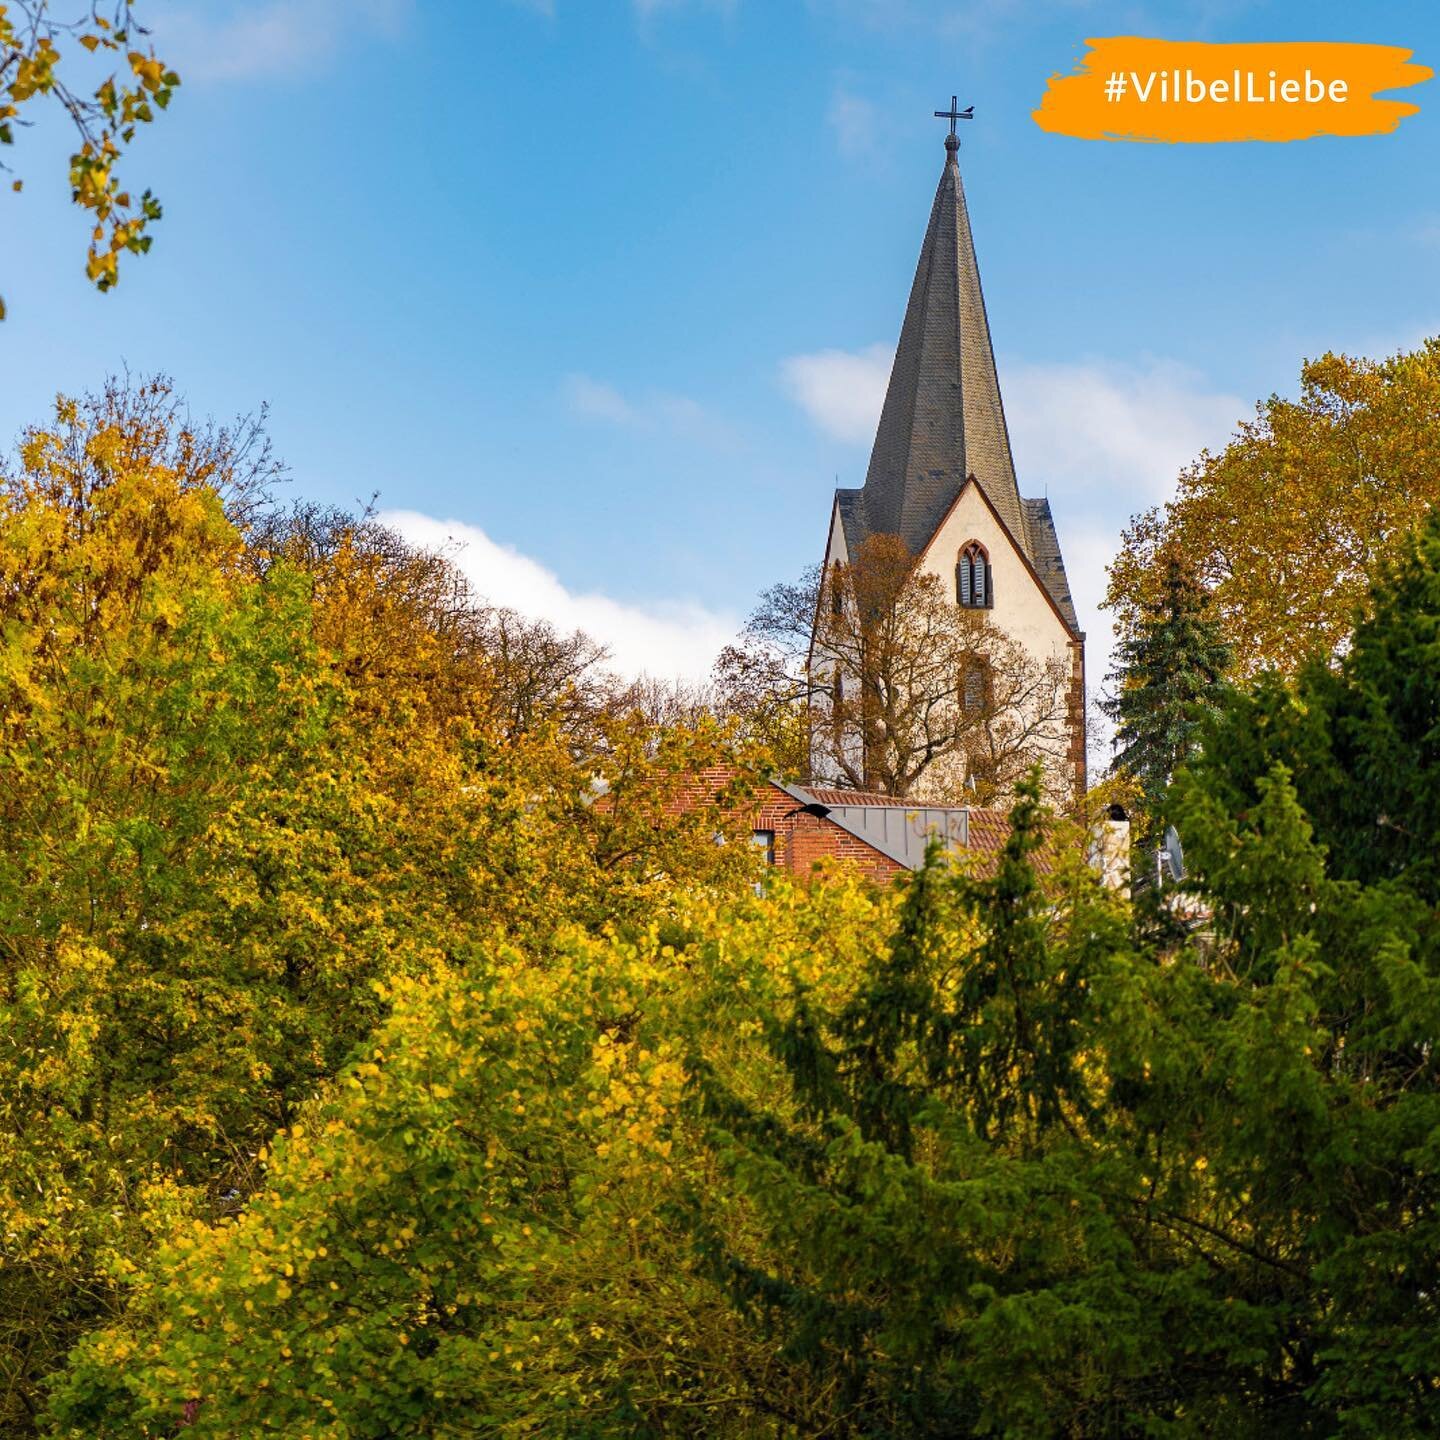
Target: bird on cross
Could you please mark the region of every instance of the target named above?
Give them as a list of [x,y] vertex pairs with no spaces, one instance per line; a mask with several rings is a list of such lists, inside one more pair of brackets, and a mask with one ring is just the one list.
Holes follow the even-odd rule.
[[953,95],[949,111],[933,111],[935,118],[949,119],[950,125],[950,136],[956,137],[957,124],[959,120],[970,120],[974,118],[974,108],[973,104],[962,110],[958,109],[958,97]]

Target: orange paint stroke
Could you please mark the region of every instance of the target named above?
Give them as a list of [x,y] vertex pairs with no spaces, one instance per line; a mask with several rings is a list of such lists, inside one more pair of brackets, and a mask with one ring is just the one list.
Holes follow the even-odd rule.
[[1414,51],[1391,46],[1329,42],[1215,43],[1158,40],[1132,36],[1088,39],[1089,50],[1074,75],[1053,75],[1033,119],[1045,131],[1086,139],[1200,143],[1253,140],[1287,141],[1323,135],[1350,136],[1390,133],[1420,106],[1403,101],[1376,98],[1378,92],[1417,84],[1434,76],[1429,66],[1407,63]]

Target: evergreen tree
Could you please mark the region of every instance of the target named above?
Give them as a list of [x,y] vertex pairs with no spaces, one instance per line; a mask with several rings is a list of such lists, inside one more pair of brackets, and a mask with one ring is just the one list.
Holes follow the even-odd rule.
[[1155,841],[1162,832],[1165,797],[1177,768],[1193,753],[1198,728],[1207,714],[1213,714],[1225,690],[1224,675],[1231,662],[1231,650],[1211,609],[1209,594],[1175,556],[1170,557],[1159,603],[1119,647],[1112,676],[1116,691],[1101,707],[1117,727],[1115,765],[1140,781],[1148,815],[1145,838]]
[[1294,773],[1296,790],[1338,877],[1367,885],[1398,882],[1432,906],[1440,902],[1440,869],[1434,841],[1440,829],[1440,516],[1433,514],[1417,535],[1397,543],[1398,557],[1381,571],[1345,655],[1337,665],[1313,659],[1290,685],[1275,675],[1230,696],[1212,724],[1198,778],[1235,813],[1253,800],[1259,782],[1277,762]]

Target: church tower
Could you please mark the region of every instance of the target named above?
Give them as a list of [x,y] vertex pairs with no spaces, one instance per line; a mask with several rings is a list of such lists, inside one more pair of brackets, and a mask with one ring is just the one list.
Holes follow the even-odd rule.
[[848,564],[870,535],[899,535],[919,566],[953,588],[955,604],[977,608],[1036,663],[1063,677],[1063,740],[1050,746],[1044,763],[1056,790],[1083,795],[1086,781],[1084,648],[1048,499],[1023,498],[1019,492],[958,159],[957,112],[952,100],[950,132],[945,138],[946,158],[923,240],[864,486],[836,490],[824,565]]

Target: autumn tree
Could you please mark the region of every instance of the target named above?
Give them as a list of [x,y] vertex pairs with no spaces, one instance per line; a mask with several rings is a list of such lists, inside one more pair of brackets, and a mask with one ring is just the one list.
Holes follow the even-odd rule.
[[1432,839],[1440,830],[1440,770],[1435,755],[1435,718],[1440,712],[1440,518],[1433,514],[1382,566],[1362,620],[1338,665],[1312,659],[1291,682],[1273,674],[1230,696],[1208,729],[1201,754],[1191,763],[1192,780],[1236,814],[1255,802],[1260,784],[1276,765],[1285,766],[1335,876],[1362,885],[1402,884],[1428,905],[1440,904],[1440,872]]
[[[725,946],[709,943],[713,912],[699,906],[680,925],[609,940],[573,938],[547,967],[513,953],[396,993],[393,1014],[337,1087],[265,1153],[266,1187],[233,1226],[178,1233],[131,1293],[126,1313],[79,1348],[54,1394],[57,1433],[139,1440],[184,1424],[195,1440],[263,1433],[446,1436],[482,1426],[495,1435],[777,1434],[767,1394],[814,1405],[805,1376],[759,1331],[736,1325],[723,1293],[693,1272],[691,1235],[677,1213],[686,1186],[714,1173],[696,1147],[685,1101],[689,1036],[708,1044],[719,1064],[742,1034],[741,974],[763,986],[762,949],[818,938],[809,903],[751,902],[727,923]],[[870,898],[844,888],[831,896],[823,946],[836,952],[847,924],[852,947],[883,913]],[[728,959],[737,944],[746,956],[738,970]]]
[[1111,680],[1113,690],[1102,706],[1104,715],[1115,724],[1115,767],[1138,781],[1152,839],[1165,824],[1165,798],[1177,768],[1193,754],[1200,725],[1219,706],[1231,653],[1211,612],[1210,598],[1177,556],[1168,560],[1163,588],[1152,610],[1141,617],[1133,633],[1118,645]]
[[1194,892],[1210,922],[1157,937],[1062,844],[1033,784],[1023,784],[993,872],[949,864],[938,851],[902,891],[775,884],[762,897],[703,886],[650,922],[568,933],[536,962],[525,944],[487,947],[454,965],[387,986],[390,1012],[350,1063],[257,1158],[265,1180],[230,1224],[172,1224],[107,1318],[76,1345],[50,1390],[46,1423],[72,1439],[144,1440],[185,1426],[200,1440],[250,1432],[451,1435],[480,1422],[494,1434],[924,1437],[1153,1434],[1418,1440],[1440,1427],[1440,1203],[1435,812],[1435,648],[1440,620],[1440,521],[1387,574],[1342,664],[1228,695],[1209,741],[1176,781]]
[[[397,616],[418,617],[437,644],[436,661],[469,670],[469,679],[450,688],[456,702],[483,689],[488,715],[510,740],[556,722],[573,733],[589,732],[597,716],[617,708],[616,699],[628,689],[606,669],[607,651],[583,632],[561,633],[547,622],[481,600],[446,550],[425,550],[412,545],[378,518],[373,502],[357,513],[304,500],[285,506],[274,505],[248,518],[246,556],[259,573],[276,560],[297,565],[315,580],[317,598],[324,602],[345,571],[361,563],[375,574]],[[384,666],[387,646],[382,635],[368,664]]]
[[194,427],[162,381],[60,402],[0,470],[0,1235],[0,1435],[32,1434],[43,1380],[77,1338],[112,1314],[161,1233],[222,1220],[250,1199],[260,1145],[326,1086],[389,1010],[386,987],[443,970],[510,943],[544,965],[562,930],[632,925],[659,914],[685,885],[747,887],[753,866],[747,847],[715,844],[729,822],[715,806],[676,814],[674,790],[692,770],[735,758],[718,727],[654,729],[602,714],[579,745],[563,716],[537,712],[521,736],[495,701],[484,616],[471,616],[449,565],[364,524],[268,523],[275,466],[256,427]]
[[[74,7],[84,12],[77,20],[59,18],[48,0],[4,0],[0,5],[0,146],[14,145],[17,128],[33,123],[31,117],[47,99],[72,122],[76,147],[68,160],[73,202],[87,212],[93,225],[86,264],[87,275],[102,292],[117,283],[119,257],[124,253],[142,254],[151,247],[150,225],[161,218],[161,204],[148,189],[137,195],[123,185],[117,166],[140,128],[167,108],[181,79],[148,46],[128,0],[96,1]],[[77,68],[87,72],[85,79],[71,78]],[[101,61],[118,66],[107,74]],[[18,193],[23,183],[17,178],[11,188]]]
[[1219,454],[1204,454],[1180,476],[1175,499],[1136,518],[1124,535],[1122,550],[1111,566],[1106,605],[1114,610],[1121,641],[1133,638],[1161,600],[1170,555],[1183,555],[1197,579],[1214,597],[1215,612],[1241,677],[1272,667],[1292,675],[1309,655],[1336,656],[1342,651],[1380,564],[1440,499],[1440,340],[1431,339],[1416,351],[1377,362],[1329,354],[1302,366],[1299,398],[1270,397]]
[[898,536],[871,536],[850,565],[810,570],[798,583],[778,585],[765,592],[740,637],[719,659],[717,675],[722,695],[742,697],[750,708],[789,717],[808,716],[809,774],[836,779],[845,786],[897,795],[986,804],[1007,793],[1033,763],[1048,761],[1051,777],[1061,775],[1068,741],[1066,675],[1060,662],[1041,663],[989,622],[983,611],[957,606],[938,578],[919,568]]

